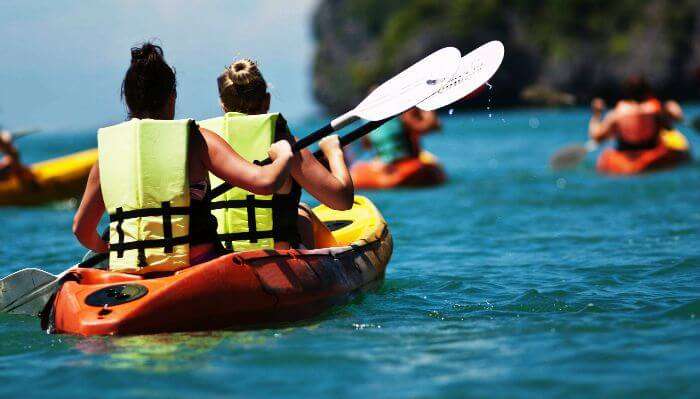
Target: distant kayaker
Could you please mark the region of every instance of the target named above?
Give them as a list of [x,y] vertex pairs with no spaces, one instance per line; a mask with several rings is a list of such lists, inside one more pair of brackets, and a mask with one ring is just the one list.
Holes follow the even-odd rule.
[[[211,189],[209,172],[230,184],[260,194],[273,194],[287,181],[292,154],[288,141],[277,141],[269,147],[269,155],[273,162],[263,167],[249,163],[233,150],[219,135],[196,126],[192,120],[173,121],[177,96],[175,72],[165,61],[161,47],[148,43],[131,50],[131,63],[122,85],[122,96],[127,106],[131,121],[99,130],[98,137],[99,162],[92,169],[82,201],[74,219],[73,230],[79,241],[86,247],[97,252],[110,251],[110,269],[130,273],[168,272],[216,258],[222,254],[216,230],[216,220],[211,216],[207,193]],[[110,242],[103,241],[96,228],[106,209],[110,215]]]
[[[278,249],[299,248],[301,244],[308,249],[319,247],[315,239],[321,233],[327,238],[332,237],[323,224],[318,221],[310,208],[300,203],[302,188],[328,207],[338,210],[347,210],[353,206],[354,188],[337,135],[332,135],[322,140],[319,145],[329,165],[329,170],[307,149],[294,155],[291,161],[291,176],[280,189],[275,191],[271,198],[258,198],[260,207],[255,207],[256,223],[250,223],[250,212],[234,212],[224,211],[219,217],[221,234],[243,236],[238,240],[223,240],[225,247],[233,250],[266,249],[273,247]],[[249,59],[241,59],[232,63],[217,79],[221,107],[225,116],[200,123],[223,135],[236,150],[251,160],[260,160],[256,153],[265,153],[270,142],[277,140],[295,141],[285,120],[279,113],[269,113],[271,97],[267,89],[267,84],[257,64]],[[245,236],[253,234],[248,226],[266,225],[267,233],[258,232],[258,239],[252,240]],[[227,200],[245,200],[249,193],[242,190],[228,192]]]
[[668,101],[663,104],[655,97],[649,85],[643,77],[631,77],[624,82],[622,93],[622,99],[618,101],[615,107],[603,118],[602,114],[605,108],[605,102],[601,99],[597,98],[592,101],[591,107],[593,113],[589,123],[589,135],[591,139],[600,142],[610,139],[617,139],[617,149],[621,151],[653,149],[658,145],[662,129],[670,129],[676,121],[682,120],[684,114],[679,104],[674,101]]
[[420,154],[422,150],[420,143],[421,136],[441,129],[441,124],[436,112],[432,111],[424,111],[414,107],[401,115],[387,122],[374,132],[367,136],[363,140],[363,146],[367,149],[374,149],[378,158],[385,164],[390,164],[408,158],[417,158]]
[[33,175],[29,169],[21,163],[19,153],[13,142],[13,135],[8,131],[2,130],[0,133],[0,153],[4,154],[0,160],[0,180],[4,180],[9,179],[14,176],[18,178],[23,182],[28,183],[32,183],[35,181]]

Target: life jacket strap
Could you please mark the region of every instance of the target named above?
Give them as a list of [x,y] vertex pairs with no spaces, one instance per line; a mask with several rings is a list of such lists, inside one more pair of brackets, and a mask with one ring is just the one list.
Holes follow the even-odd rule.
[[215,201],[211,202],[211,209],[238,209],[247,208],[248,210],[258,208],[269,209],[273,209],[273,201],[270,199],[258,199],[253,195],[248,195],[245,200],[233,200]]
[[[173,253],[175,246],[187,244],[190,242],[190,235],[173,237],[171,216],[175,215],[180,216],[190,214],[190,207],[172,207],[169,201],[161,202],[161,208],[148,208],[124,211],[122,207],[116,208],[114,213],[109,215],[109,221],[118,223],[115,228],[118,238],[118,243],[110,243],[110,252],[116,252],[118,258],[122,258],[125,251],[138,250],[139,267],[147,266],[145,253],[145,249],[158,248],[163,248],[165,253]],[[123,229],[123,222],[128,219],[141,218],[144,217],[163,217],[163,239],[144,240],[129,242],[124,242],[125,236]]]
[[210,204],[212,210],[221,209],[246,209],[247,213],[248,231],[232,233],[218,234],[219,240],[223,242],[225,248],[229,250],[234,251],[233,241],[248,241],[251,243],[256,243],[262,239],[270,239],[274,238],[274,230],[259,231],[257,229],[255,209],[273,209],[273,199],[260,199],[251,194],[246,196],[246,200],[235,200],[213,201]]

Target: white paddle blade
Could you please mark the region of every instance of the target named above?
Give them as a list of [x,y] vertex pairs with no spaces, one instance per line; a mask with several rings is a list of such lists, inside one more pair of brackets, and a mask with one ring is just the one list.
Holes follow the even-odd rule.
[[499,41],[492,41],[483,45],[466,55],[461,59],[456,73],[436,92],[425,100],[418,104],[418,108],[428,111],[436,110],[460,100],[481,87],[488,82],[498,70],[504,58],[504,45]]
[[376,89],[352,111],[358,117],[372,121],[382,120],[393,116],[410,109],[436,92],[457,70],[461,54],[459,50],[453,47],[447,47],[433,53],[405,70]]

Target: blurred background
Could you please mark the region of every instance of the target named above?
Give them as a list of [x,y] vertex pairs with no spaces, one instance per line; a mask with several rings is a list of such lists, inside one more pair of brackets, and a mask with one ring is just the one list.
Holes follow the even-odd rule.
[[[44,128],[93,128],[125,119],[125,110],[119,99],[120,84],[129,61],[129,47],[154,38],[163,45],[167,60],[177,68],[179,83],[178,112],[181,117],[205,118],[218,113],[215,78],[234,58],[249,57],[258,61],[271,85],[275,104],[292,120],[299,120],[319,112],[337,113],[354,105],[372,84],[377,84],[431,51],[449,44],[465,51],[490,40],[500,39],[508,49],[505,63],[493,81],[496,92],[492,102],[499,106],[545,105],[554,106],[585,104],[594,96],[615,97],[624,78],[633,74],[646,75],[660,96],[685,101],[696,100],[700,92],[700,6],[697,1],[636,0],[611,2],[600,0],[545,1],[393,0],[364,0],[344,1],[296,0],[284,6],[273,0],[254,2],[157,0],[148,2],[133,1],[76,3],[71,1],[31,2],[7,0],[0,3],[0,54],[0,123],[7,127],[38,126]],[[463,105],[482,107],[483,100]]]

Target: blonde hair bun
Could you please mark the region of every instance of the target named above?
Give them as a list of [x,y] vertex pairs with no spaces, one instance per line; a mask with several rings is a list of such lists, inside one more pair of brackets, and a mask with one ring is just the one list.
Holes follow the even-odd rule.
[[263,103],[266,99],[267,91],[267,84],[258,67],[257,63],[249,59],[243,59],[232,62],[217,79],[220,98],[222,103],[228,112],[239,112],[248,114],[259,111]]

